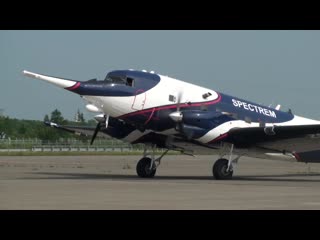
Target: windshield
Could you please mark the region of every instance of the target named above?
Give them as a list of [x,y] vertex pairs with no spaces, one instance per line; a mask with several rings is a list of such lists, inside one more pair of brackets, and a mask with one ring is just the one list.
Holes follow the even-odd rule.
[[104,81],[107,82],[111,83],[127,85],[129,86],[133,86],[133,79],[131,78],[127,78],[126,76],[122,75],[112,75],[108,74],[105,79]]
[[106,76],[105,81],[107,81],[118,84],[125,84],[126,82],[126,77],[124,76],[111,76],[107,75],[107,78]]

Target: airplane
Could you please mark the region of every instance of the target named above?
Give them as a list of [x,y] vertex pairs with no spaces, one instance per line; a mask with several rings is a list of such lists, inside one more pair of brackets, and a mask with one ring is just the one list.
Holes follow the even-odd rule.
[[[94,117],[98,122],[96,127],[64,126],[47,121],[48,126],[74,133],[91,136],[91,145],[98,134],[122,140],[134,144],[144,144],[143,157],[137,162],[136,171],[138,176],[144,178],[150,178],[154,177],[161,160],[170,150],[177,151],[187,155],[192,155],[201,153],[218,154],[219,158],[213,163],[212,173],[215,180],[228,180],[232,178],[235,167],[241,157],[246,156],[267,159],[306,162],[320,162],[320,121],[310,119],[295,115],[290,111],[280,111],[280,104],[273,108],[269,107],[173,78],[144,70],[140,71],[130,69],[109,71],[103,80],[92,79],[87,81],[80,81],[44,75],[23,70],[23,74],[29,77],[42,80],[79,95],[86,103],[86,109],[98,114]],[[163,153],[158,157],[154,156],[157,148],[164,149]]]

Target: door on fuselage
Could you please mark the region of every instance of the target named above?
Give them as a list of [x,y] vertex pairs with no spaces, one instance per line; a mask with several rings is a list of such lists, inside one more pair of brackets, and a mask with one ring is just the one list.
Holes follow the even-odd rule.
[[136,111],[143,110],[146,102],[146,94],[144,90],[142,89],[140,89],[136,91],[135,96],[133,100],[132,107],[133,110],[138,110]]

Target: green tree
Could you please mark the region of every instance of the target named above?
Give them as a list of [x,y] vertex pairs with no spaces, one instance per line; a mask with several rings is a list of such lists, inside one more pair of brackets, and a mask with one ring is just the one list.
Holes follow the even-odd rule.
[[46,114],[44,118],[44,122],[49,122],[50,120],[48,114]]
[[50,121],[51,121],[58,124],[63,124],[65,121],[63,117],[61,112],[57,109],[55,109],[51,114],[51,116]]
[[85,121],[83,113],[80,113],[79,116],[79,121],[82,123],[86,122]]
[[20,127],[18,129],[18,134],[21,135],[25,135],[25,134],[27,130],[24,123],[20,124]]
[[76,114],[76,120],[75,118],[76,122],[85,123],[85,121],[83,113],[82,114],[78,108],[78,110]]
[[89,126],[96,126],[97,125],[97,121],[93,120],[95,119],[89,119],[91,120],[87,120],[89,121],[87,122]]

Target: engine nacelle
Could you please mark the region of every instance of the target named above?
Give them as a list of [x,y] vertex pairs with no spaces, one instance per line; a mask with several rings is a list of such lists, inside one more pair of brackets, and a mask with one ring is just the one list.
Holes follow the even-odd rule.
[[182,114],[183,115],[182,119],[182,123],[186,125],[195,126],[202,129],[211,129],[213,128],[221,122],[221,117],[225,117],[222,113],[218,112],[213,112],[197,110],[194,110],[190,111],[183,111]]
[[198,138],[202,136],[208,132],[208,129],[206,129],[195,126],[184,124],[180,124],[178,130],[178,131],[184,135],[189,139],[194,138]]

